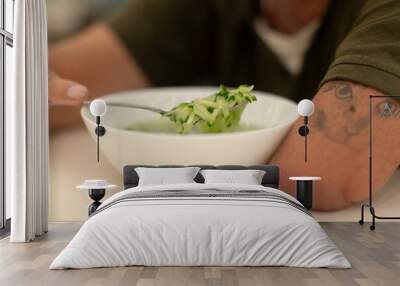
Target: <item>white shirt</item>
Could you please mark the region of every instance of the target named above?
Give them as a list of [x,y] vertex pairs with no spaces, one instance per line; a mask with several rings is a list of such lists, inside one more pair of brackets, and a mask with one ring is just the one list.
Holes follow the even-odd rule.
[[291,74],[295,76],[298,75],[302,68],[305,54],[312,43],[315,34],[320,26],[320,20],[315,20],[308,24],[295,34],[289,35],[276,31],[269,27],[265,19],[266,18],[259,18],[255,20],[254,25],[255,31],[262,40],[276,55]]

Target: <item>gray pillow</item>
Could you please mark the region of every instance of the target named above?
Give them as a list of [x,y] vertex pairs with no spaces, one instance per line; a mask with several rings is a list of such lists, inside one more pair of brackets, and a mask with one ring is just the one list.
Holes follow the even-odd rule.
[[214,183],[229,183],[238,184],[257,185],[262,185],[262,180],[266,172],[261,170],[223,170],[205,169],[200,172],[204,178],[205,184]]
[[155,185],[176,184],[195,183],[194,179],[198,173],[200,169],[199,167],[192,167],[170,168],[160,168],[138,167],[134,169],[138,175],[139,179],[138,186]]

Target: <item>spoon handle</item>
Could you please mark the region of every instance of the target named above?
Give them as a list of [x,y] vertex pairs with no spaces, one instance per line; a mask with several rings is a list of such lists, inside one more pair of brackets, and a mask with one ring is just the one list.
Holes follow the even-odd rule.
[[[117,102],[106,102],[107,106],[119,107],[126,108],[140,109],[145,110],[156,113],[161,114],[165,113],[166,111],[163,110],[158,108],[146,106],[138,104],[125,103]],[[84,101],[84,105],[90,105],[90,101]]]

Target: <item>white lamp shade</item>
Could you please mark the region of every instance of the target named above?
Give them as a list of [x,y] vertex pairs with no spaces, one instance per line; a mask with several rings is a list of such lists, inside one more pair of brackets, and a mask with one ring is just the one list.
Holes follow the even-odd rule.
[[106,102],[104,100],[100,99],[94,99],[90,104],[90,111],[93,116],[104,116],[106,112],[107,108]]
[[309,116],[313,114],[314,110],[314,105],[312,101],[307,99],[304,99],[299,102],[297,107],[298,111],[298,114],[302,116]]

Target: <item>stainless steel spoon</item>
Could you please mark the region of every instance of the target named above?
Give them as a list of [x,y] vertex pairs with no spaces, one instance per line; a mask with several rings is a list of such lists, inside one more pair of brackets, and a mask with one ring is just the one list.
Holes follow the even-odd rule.
[[[107,106],[120,107],[125,108],[129,108],[145,110],[156,113],[161,114],[161,115],[167,112],[169,112],[168,111],[154,107],[147,106],[138,104],[127,103],[117,102],[106,102]],[[232,111],[241,107],[247,103],[243,103],[235,106],[230,109]],[[83,104],[89,106],[91,102],[92,101],[84,101]]]
[[[167,111],[158,108],[146,106],[138,104],[125,103],[119,102],[106,102],[107,106],[120,107],[125,108],[129,108],[145,110],[152,112],[158,113],[159,114],[163,114],[167,112]],[[84,101],[83,104],[89,106],[91,102],[92,101]]]

